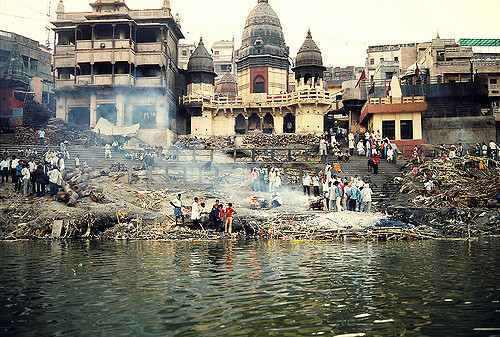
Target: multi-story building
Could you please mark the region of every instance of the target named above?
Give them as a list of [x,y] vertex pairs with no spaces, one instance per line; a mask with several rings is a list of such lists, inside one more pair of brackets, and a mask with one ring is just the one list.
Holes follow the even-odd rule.
[[54,22],[55,42],[54,54],[55,88],[57,99],[56,113],[57,117],[74,123],[93,126],[101,117],[120,127],[140,123],[139,138],[149,142],[163,141],[167,130],[175,129],[175,117],[178,99],[175,89],[175,79],[178,72],[178,41],[183,37],[178,18],[172,17],[169,0],[165,0],[161,9],[130,10],[124,1],[98,0],[90,4],[92,12],[66,12],[62,0],[60,0],[56,11],[57,17]]
[[4,31],[0,31],[0,128],[12,128],[22,124],[24,101],[32,99],[52,109],[54,105],[53,82],[53,78],[51,70],[51,55],[49,50],[45,46],[41,45],[36,41],[14,33]]
[[178,61],[178,68],[183,70],[187,70],[187,67],[189,60],[190,57],[196,48],[196,44],[192,43],[193,44],[179,44]]
[[355,80],[359,77],[362,72],[364,68],[362,67],[348,66],[346,67],[327,67],[324,73],[324,79],[325,89],[333,93],[341,92],[342,88],[342,83],[346,81]]
[[215,68],[215,72],[217,75],[216,82],[221,79],[224,74],[228,71],[236,78],[236,69],[234,55],[235,52],[234,47],[234,37],[231,41],[227,40],[216,41],[213,43],[211,48],[213,60]]
[[39,44],[39,42],[14,33],[4,31],[0,31],[0,88],[28,92],[33,92],[37,95],[40,95],[39,99],[40,103],[49,103],[53,94],[53,78],[51,70],[51,54],[47,47]]

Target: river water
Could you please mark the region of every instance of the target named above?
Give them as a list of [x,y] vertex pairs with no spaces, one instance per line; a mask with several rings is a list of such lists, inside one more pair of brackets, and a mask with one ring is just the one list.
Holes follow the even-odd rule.
[[107,336],[304,336],[352,334],[356,336],[477,336],[500,335],[500,239],[488,238],[477,241],[442,241],[371,243],[296,242],[282,241],[140,242],[0,242],[0,335],[46,336],[50,335]]

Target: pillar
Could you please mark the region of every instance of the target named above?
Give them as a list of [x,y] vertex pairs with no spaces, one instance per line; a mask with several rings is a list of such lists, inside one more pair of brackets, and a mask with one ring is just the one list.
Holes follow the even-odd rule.
[[56,118],[59,118],[67,122],[68,122],[68,113],[67,98],[66,94],[62,94],[61,96],[57,98],[56,111]]
[[277,116],[273,116],[274,122],[274,129],[277,134],[283,134],[284,124],[284,118],[285,117],[276,115]]
[[170,102],[166,101],[168,100],[168,96],[164,95],[162,99],[157,102],[156,107],[156,128],[159,129],[168,129],[168,110]]
[[117,126],[122,127],[120,126],[124,126],[125,106],[125,98],[123,92],[119,92],[117,95],[116,105],[117,113]]
[[92,92],[90,95],[90,126],[95,126],[97,122],[97,98],[95,92]]

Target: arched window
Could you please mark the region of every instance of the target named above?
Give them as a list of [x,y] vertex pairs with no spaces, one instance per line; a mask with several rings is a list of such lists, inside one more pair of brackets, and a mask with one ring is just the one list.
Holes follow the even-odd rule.
[[265,93],[265,82],[264,78],[260,75],[259,75],[254,79],[253,84],[253,93]]
[[304,84],[307,85],[311,86],[312,84],[312,75],[310,73],[306,73],[304,77]]
[[240,114],[236,117],[235,122],[235,133],[238,134],[245,134],[246,132],[246,120],[244,116]]

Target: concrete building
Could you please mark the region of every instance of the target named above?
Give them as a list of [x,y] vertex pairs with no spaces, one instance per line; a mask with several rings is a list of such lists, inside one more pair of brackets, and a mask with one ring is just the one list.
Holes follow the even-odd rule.
[[51,56],[50,52],[46,47],[39,44],[39,42],[14,33],[4,31],[0,31],[0,89],[9,89],[21,92],[30,92],[40,97],[35,98],[41,103],[49,104],[53,96],[53,78],[51,70]]
[[217,73],[216,82],[219,81],[226,72],[229,71],[233,77],[237,76],[234,53],[235,55],[235,48],[234,38],[231,40],[225,40],[215,41],[212,45],[211,49],[215,70],[216,75]]
[[287,133],[324,133],[324,118],[328,111],[341,109],[341,104],[323,88],[323,73],[325,69],[320,50],[313,40],[310,31],[297,55],[294,70],[295,91],[288,94],[289,78],[288,49],[285,44],[282,30],[277,16],[270,6],[267,0],[259,0],[256,6],[248,16],[242,38],[242,46],[237,53],[238,85],[238,97],[213,93],[214,62],[201,42],[190,60],[187,73],[188,94],[181,99],[179,119],[185,133],[203,137],[214,135],[226,136],[257,132],[278,134]]
[[158,9],[130,10],[124,1],[119,2],[112,0],[97,0],[90,4],[92,12],[66,12],[62,0],[60,0],[56,11],[57,17],[53,23],[55,35],[54,66],[57,101],[56,113],[57,117],[73,123],[94,126],[101,117],[120,127],[140,123],[139,138],[150,143],[164,143],[169,130],[176,130],[175,120],[178,98],[175,88],[175,79],[178,72],[178,42],[183,36],[180,27],[178,16],[172,17],[169,0],[164,0],[162,8]]
[[187,67],[189,60],[190,57],[196,48],[196,44],[192,43],[194,44],[179,44],[178,61],[178,69],[181,70],[187,70]]

